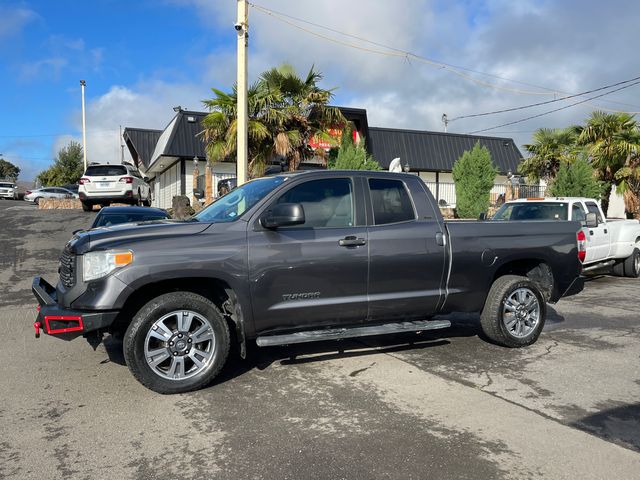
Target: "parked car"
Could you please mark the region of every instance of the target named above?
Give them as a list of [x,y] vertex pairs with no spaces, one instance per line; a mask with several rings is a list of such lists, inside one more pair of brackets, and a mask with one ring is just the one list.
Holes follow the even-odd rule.
[[161,220],[170,218],[168,212],[162,209],[147,207],[127,206],[129,207],[110,207],[102,208],[94,220],[91,228],[110,226],[126,223],[134,223],[155,220]]
[[480,326],[491,341],[510,348],[534,344],[544,327],[547,303],[581,290],[578,234],[582,226],[577,222],[445,222],[431,193],[419,177],[401,173],[352,171],[311,171],[260,178],[243,184],[186,221],[124,225],[78,232],[63,249],[56,288],[40,277],[34,278],[32,290],[40,306],[35,326],[48,334],[68,339],[83,335],[96,346],[106,331],[122,336],[125,361],[138,382],[159,393],[177,393],[197,389],[211,382],[225,364],[232,340],[238,342],[238,352],[245,357],[247,342],[253,341],[260,347],[450,327],[450,321],[431,318],[437,314],[455,312],[480,312]]
[[91,211],[94,205],[108,206],[112,203],[123,203],[151,206],[151,191],[147,178],[142,176],[134,166],[123,164],[93,164],[88,166],[83,176],[79,181],[79,196],[84,211]]
[[0,182],[0,199],[9,199],[18,200],[18,188],[16,184],[11,182]]
[[553,198],[532,198],[509,201],[502,206],[493,217],[493,221],[536,220],[579,221],[584,225],[583,232],[586,252],[583,264],[585,272],[596,270],[609,269],[616,275],[636,278],[640,276],[640,222],[636,220],[606,219],[599,203],[595,199],[576,197],[557,197]]
[[39,189],[29,190],[25,192],[24,201],[32,202],[38,205],[42,198],[78,198],[78,195],[69,190],[65,188],[59,187],[47,187]]

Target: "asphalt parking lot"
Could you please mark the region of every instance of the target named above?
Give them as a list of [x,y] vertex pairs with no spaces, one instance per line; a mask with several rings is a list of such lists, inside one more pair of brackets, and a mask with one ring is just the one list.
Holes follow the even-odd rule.
[[205,479],[317,478],[321,479],[422,478],[494,479],[509,478],[581,479],[594,478],[636,479],[640,468],[640,281],[603,276],[589,279],[584,292],[552,307],[541,339],[530,348],[513,350],[494,346],[481,339],[475,315],[451,315],[452,329],[428,333],[267,349],[250,348],[248,360],[232,359],[212,387],[189,394],[162,397],[144,388],[127,372],[120,343],[109,339],[95,351],[83,340],[66,342],[48,337],[34,339],[35,302],[30,291],[32,277],[39,273],[54,282],[58,256],[72,231],[90,225],[95,213],[39,210],[22,202],[0,202],[0,366],[0,478],[23,479]]

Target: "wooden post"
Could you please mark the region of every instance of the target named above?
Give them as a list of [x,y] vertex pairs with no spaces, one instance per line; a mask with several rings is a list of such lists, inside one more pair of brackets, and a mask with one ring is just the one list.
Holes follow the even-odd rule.
[[213,180],[212,171],[210,166],[208,162],[205,168],[205,205],[212,203],[213,199]]

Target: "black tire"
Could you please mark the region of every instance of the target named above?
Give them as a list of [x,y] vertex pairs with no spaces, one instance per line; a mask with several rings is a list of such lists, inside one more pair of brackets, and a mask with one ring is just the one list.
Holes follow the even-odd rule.
[[625,275],[624,260],[620,261],[619,261],[613,265],[611,270],[613,275],[615,276],[624,277]]
[[36,197],[34,200],[34,204],[37,205],[39,205],[39,203],[42,197]]
[[[123,347],[126,364],[135,378],[146,387],[161,394],[184,393],[202,388],[212,382],[224,365],[228,356],[230,344],[230,334],[226,320],[215,304],[203,296],[190,292],[171,292],[157,297],[149,302],[135,315],[124,336]],[[210,334],[211,339],[200,342],[196,331],[179,330],[179,315],[193,314],[193,320],[190,320],[191,328],[201,329],[207,327],[203,334]],[[200,350],[196,347],[204,344],[210,354],[208,358],[203,357],[198,360],[204,365],[199,366],[192,359]],[[181,356],[183,378],[169,378]],[[161,351],[156,359],[165,358],[157,365],[151,367],[153,357],[148,357],[144,349],[148,347],[148,353]],[[160,332],[165,328],[166,341],[159,341],[151,332]],[[184,344],[187,337],[190,345]],[[191,357],[189,347],[194,350]]]
[[81,202],[83,211],[87,212],[91,212],[93,209],[93,205],[89,203],[85,202]]
[[[526,277],[513,275],[505,275],[495,280],[488,294],[480,319],[483,332],[493,342],[505,347],[516,348],[527,346],[536,342],[544,326],[546,315],[546,303],[543,295],[535,283]],[[514,312],[509,317],[505,317],[506,302],[510,302],[510,297],[518,292],[528,292],[526,298],[533,303],[533,307],[537,307],[537,315],[528,314],[528,307],[522,302],[522,311]],[[513,331],[506,325],[514,320],[514,328],[522,328],[521,334],[517,335],[517,330]],[[528,315],[521,319],[516,315]],[[508,303],[511,309],[512,303]]]
[[143,206],[148,207],[150,207],[152,203],[150,191],[149,194],[145,200],[143,202]]
[[633,251],[631,255],[624,261],[624,276],[631,278],[636,278],[640,277],[640,249],[636,247]]

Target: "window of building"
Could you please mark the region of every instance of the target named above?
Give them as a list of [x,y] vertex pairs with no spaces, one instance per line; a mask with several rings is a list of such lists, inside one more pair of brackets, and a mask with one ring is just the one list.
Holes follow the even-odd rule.
[[408,221],[416,219],[415,212],[408,192],[403,182],[398,180],[382,179],[369,179],[369,187],[371,195],[374,217],[374,225],[381,225]]

